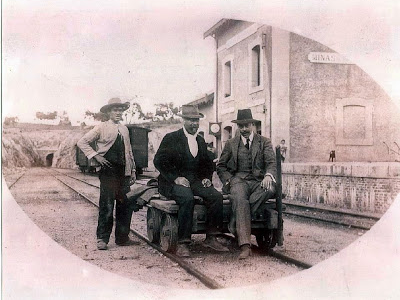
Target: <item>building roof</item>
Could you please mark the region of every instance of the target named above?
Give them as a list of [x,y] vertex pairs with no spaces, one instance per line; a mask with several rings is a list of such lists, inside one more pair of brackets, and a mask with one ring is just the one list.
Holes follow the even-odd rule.
[[203,34],[203,37],[204,39],[209,36],[214,34],[216,30],[222,26],[223,24],[228,23],[226,22],[230,19],[222,19],[218,22]]
[[209,94],[206,94],[202,97],[188,103],[186,104],[191,105],[196,105],[200,108],[205,106],[212,105],[214,101],[214,92],[213,92]]
[[208,37],[209,36],[213,35],[222,27],[227,24],[232,22],[236,22],[240,20],[231,19],[227,19],[225,18],[223,19],[222,19],[213,26],[203,34],[203,37],[204,39]]

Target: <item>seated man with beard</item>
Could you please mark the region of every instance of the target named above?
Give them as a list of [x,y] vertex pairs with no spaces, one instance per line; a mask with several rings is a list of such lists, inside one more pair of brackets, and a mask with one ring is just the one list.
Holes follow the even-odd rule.
[[163,195],[176,201],[179,206],[178,215],[178,238],[177,255],[183,257],[190,257],[190,252],[188,246],[191,242],[191,237],[193,222],[193,216],[195,201],[193,195],[202,197],[207,210],[207,230],[204,245],[217,251],[230,251],[218,242],[216,238],[217,234],[221,233],[223,218],[223,196],[212,186],[211,179],[213,171],[213,163],[207,152],[207,146],[203,138],[198,134],[199,120],[203,115],[198,112],[197,106],[183,105],[181,117],[184,121],[183,128],[167,134],[163,139],[159,148],[154,158],[154,165],[160,171],[159,182],[159,192]]

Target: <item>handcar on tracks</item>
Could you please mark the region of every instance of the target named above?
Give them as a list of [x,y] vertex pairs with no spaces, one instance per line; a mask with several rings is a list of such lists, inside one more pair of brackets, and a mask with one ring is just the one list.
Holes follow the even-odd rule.
[[[252,234],[255,235],[259,248],[266,251],[274,248],[276,244],[283,245],[282,192],[282,180],[280,147],[278,146],[276,150],[277,171],[275,199],[269,199],[263,202],[252,216],[251,225]],[[176,251],[178,239],[178,220],[177,215],[179,207],[173,199],[169,199],[157,194],[148,202],[147,219],[147,231],[148,239],[155,244],[159,244],[164,251],[173,253]],[[207,220],[206,207],[202,203],[201,197],[194,196],[196,203],[194,208],[192,234],[196,234],[205,233]],[[223,233],[229,233],[228,226],[230,219],[232,210],[229,195],[224,195],[223,208]]]

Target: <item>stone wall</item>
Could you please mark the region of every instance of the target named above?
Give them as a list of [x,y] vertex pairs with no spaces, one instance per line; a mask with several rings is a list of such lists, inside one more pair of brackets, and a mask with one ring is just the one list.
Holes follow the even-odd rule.
[[330,151],[335,149],[337,161],[347,162],[356,161],[393,161],[397,159],[389,152],[388,147],[396,149],[394,142],[400,143],[400,113],[398,108],[372,78],[356,65],[350,64],[331,64],[313,63],[308,60],[309,52],[320,52],[333,53],[331,49],[317,42],[295,34],[291,32],[290,41],[290,101],[291,105],[290,130],[290,162],[307,162],[328,161]]
[[338,163],[314,164],[286,163],[282,165],[283,180],[283,192],[287,195],[286,200],[298,200],[313,203],[327,204],[327,206],[350,209],[357,211],[361,211],[382,213],[386,211],[400,191],[400,163]]

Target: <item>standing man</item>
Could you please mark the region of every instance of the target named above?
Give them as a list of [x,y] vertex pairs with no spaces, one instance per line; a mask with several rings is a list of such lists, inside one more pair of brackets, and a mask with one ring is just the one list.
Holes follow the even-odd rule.
[[256,211],[260,204],[267,199],[274,197],[275,191],[275,179],[277,173],[275,155],[270,140],[256,133],[255,122],[250,109],[238,110],[237,119],[231,122],[237,123],[240,133],[233,138],[227,141],[225,145],[219,161],[217,165],[217,172],[223,184],[223,192],[230,192],[232,204],[232,215],[229,227],[230,232],[237,236],[241,251],[238,259],[245,259],[251,255],[251,213]]
[[211,178],[213,171],[213,166],[212,161],[207,153],[207,147],[205,141],[198,133],[199,123],[199,119],[203,117],[196,106],[188,105],[182,105],[182,116],[184,123],[182,129],[169,133],[164,137],[154,158],[154,165],[160,171],[159,182],[159,191],[162,195],[173,198],[179,206],[178,215],[178,245],[176,255],[183,257],[189,257],[190,253],[188,245],[191,241],[194,205],[194,195],[203,197],[207,210],[207,224],[208,226],[204,246],[211,248],[217,251],[230,251],[216,240],[216,235],[221,232],[223,219],[223,199],[222,194],[215,190],[211,182]]
[[[99,110],[109,116],[109,120],[96,126],[82,137],[77,144],[87,157],[96,159],[102,167],[99,173],[100,185],[100,190],[99,211],[97,231],[97,249],[106,251],[113,225],[113,217],[114,201],[116,201],[116,212],[115,243],[120,246],[138,244],[138,242],[131,241],[128,236],[129,235],[131,219],[133,210],[127,200],[126,193],[130,192],[130,187],[136,180],[135,169],[135,165],[130,141],[129,132],[126,126],[119,123],[122,121],[122,113],[129,108],[129,102],[124,103],[118,98],[111,98],[107,104]],[[90,145],[93,141],[97,141],[97,150],[93,149]]]
[[285,162],[286,154],[287,150],[287,146],[285,144],[285,139],[282,139],[280,145],[280,149],[281,159],[282,163]]

